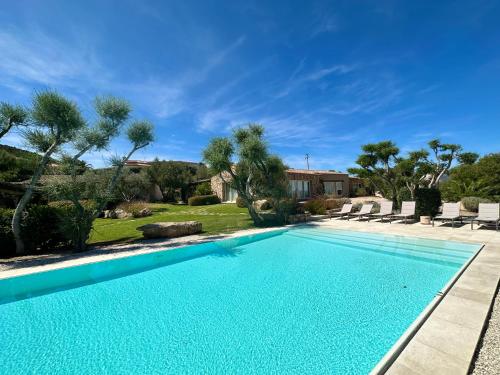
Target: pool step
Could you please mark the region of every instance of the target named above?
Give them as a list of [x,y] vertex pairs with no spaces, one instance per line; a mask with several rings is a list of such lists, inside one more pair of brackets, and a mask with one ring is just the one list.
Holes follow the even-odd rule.
[[468,257],[459,257],[449,256],[432,252],[425,252],[421,250],[409,249],[404,249],[399,247],[387,250],[387,243],[375,245],[370,243],[365,243],[357,241],[346,240],[335,238],[330,238],[316,235],[312,236],[304,235],[291,231],[284,235],[323,243],[327,243],[348,250],[358,250],[374,252],[394,256],[413,259],[433,263],[437,263],[445,265],[459,266],[465,263]]
[[413,248],[425,248],[425,250],[434,249],[438,251],[445,251],[458,254],[463,254],[468,257],[474,254],[478,247],[478,245],[461,243],[449,241],[440,241],[427,239],[415,238],[367,233],[348,232],[344,231],[335,230],[303,229],[301,233],[309,233],[338,238],[339,237],[356,240],[367,241],[375,243],[396,243],[399,245],[408,245]]

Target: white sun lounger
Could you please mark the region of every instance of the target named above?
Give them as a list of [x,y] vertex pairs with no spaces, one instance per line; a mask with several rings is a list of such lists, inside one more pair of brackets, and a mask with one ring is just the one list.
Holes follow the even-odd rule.
[[391,215],[390,217],[391,221],[393,219],[399,220],[397,219],[404,219],[404,223],[407,224],[408,217],[409,218],[413,218],[415,215],[415,201],[403,201],[402,203],[401,212],[398,214]]
[[499,228],[500,216],[500,203],[479,203],[479,211],[478,216],[471,220],[471,231],[473,228],[473,224],[476,220],[479,226],[480,223],[495,223],[496,228],[497,232]]
[[362,219],[361,218],[365,217],[369,217],[370,214],[373,207],[373,204],[363,204],[359,212],[354,213],[350,214],[355,217],[358,217],[358,221]]
[[450,203],[444,203],[443,205],[443,209],[442,214],[438,215],[435,216],[432,220],[432,226],[434,226],[434,221],[436,220],[451,221],[452,225],[452,228],[454,228],[454,224],[455,220],[459,220],[459,218],[462,223],[462,217],[460,214],[460,204],[458,201],[457,203],[454,202]]
[[341,210],[337,212],[331,212],[330,210],[329,215],[330,219],[335,216],[337,216],[341,218],[345,216],[347,216],[347,218],[349,218],[349,214],[351,213],[353,205],[351,204],[344,204]]
[[382,221],[393,213],[393,202],[391,201],[384,201],[380,203],[380,211],[377,213],[371,214],[369,220],[372,218],[379,219]]

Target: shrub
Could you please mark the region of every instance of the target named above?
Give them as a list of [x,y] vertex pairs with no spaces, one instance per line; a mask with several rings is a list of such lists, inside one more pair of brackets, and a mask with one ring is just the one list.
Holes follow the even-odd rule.
[[340,208],[345,204],[351,203],[351,200],[348,198],[329,198],[325,200],[327,210],[328,209],[336,209]]
[[148,208],[148,204],[146,202],[140,201],[135,201],[133,202],[126,202],[120,203],[117,207],[117,209],[120,209],[128,213],[129,213],[135,218],[143,217],[149,215],[143,215],[142,211]]
[[221,203],[221,202],[220,198],[216,195],[205,195],[201,196],[197,196],[191,197],[188,200],[188,204],[191,206],[195,206],[208,205]]
[[353,204],[352,208],[352,212],[356,212],[360,211],[361,207],[362,207],[362,203],[360,202]]
[[0,257],[4,257],[11,256],[15,254],[15,243],[11,228],[11,222],[14,211],[13,209],[8,209],[0,208],[0,250]]
[[210,182],[205,182],[197,185],[194,194],[195,192],[195,196],[211,195],[213,194]]
[[236,199],[236,203],[237,207],[242,208],[246,208],[246,206],[244,200],[240,197],[238,196]]
[[38,250],[45,251],[59,247],[68,245],[68,241],[62,229],[62,225],[66,220],[65,213],[66,209],[57,208],[46,205],[32,205],[27,210],[23,218],[21,225],[21,235],[25,242],[26,249],[29,251],[36,251]]
[[307,201],[304,205],[304,209],[308,211],[312,214],[314,215],[318,214],[320,215],[325,214],[326,208],[326,202],[324,199],[318,198],[319,199],[314,199]]
[[355,190],[354,195],[357,197],[367,196],[368,194],[366,188],[362,187],[360,187]]
[[438,212],[441,205],[441,194],[439,190],[434,188],[420,188],[415,190],[416,212],[417,219],[421,216],[435,216]]
[[476,212],[478,211],[479,203],[491,203],[492,201],[488,199],[484,198],[476,197],[465,197],[463,198],[462,198],[461,202],[463,206],[467,211]]

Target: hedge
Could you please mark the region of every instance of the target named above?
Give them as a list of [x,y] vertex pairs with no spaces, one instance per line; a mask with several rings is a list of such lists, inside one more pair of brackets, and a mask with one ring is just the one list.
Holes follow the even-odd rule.
[[476,212],[478,212],[479,204],[480,203],[492,203],[492,201],[488,199],[479,197],[465,197],[461,199],[461,202],[464,207],[467,211]]
[[188,201],[188,205],[192,206],[196,206],[207,205],[222,203],[221,202],[220,198],[216,195],[204,195],[200,196],[194,196],[189,198]]
[[[25,243],[25,249],[27,253],[31,253],[39,251],[45,252],[52,249],[69,245],[69,241],[63,233],[62,228],[66,218],[65,209],[53,207],[46,205],[32,205],[28,207],[21,223],[21,235]],[[8,209],[0,209],[0,241],[1,245],[0,252],[0,257],[6,257],[15,255],[15,243],[11,229],[11,222],[14,210]]]
[[421,216],[429,216],[434,217],[438,212],[441,205],[441,195],[440,190],[433,188],[420,188],[415,190],[415,197],[416,205],[415,209],[417,218]]

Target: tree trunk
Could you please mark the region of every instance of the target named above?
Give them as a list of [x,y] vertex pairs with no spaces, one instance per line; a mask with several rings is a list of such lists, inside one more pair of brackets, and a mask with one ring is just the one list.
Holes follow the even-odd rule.
[[0,131],[0,138],[2,138],[5,134],[9,132],[13,125],[9,120],[9,124],[4,128]]
[[25,250],[24,246],[24,242],[21,236],[21,223],[22,215],[27,205],[31,199],[33,194],[34,189],[42,174],[49,160],[51,155],[55,150],[60,142],[56,141],[50,146],[43,156],[41,161],[34,173],[30,182],[25,192],[19,201],[14,213],[12,220],[12,229],[14,236],[16,244],[16,254],[24,254]]

